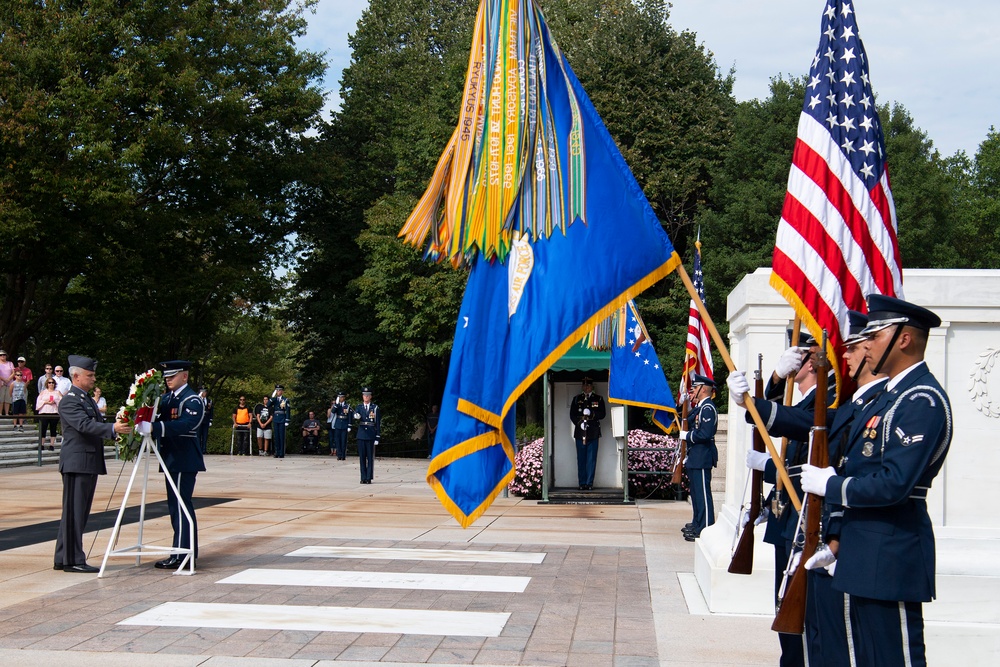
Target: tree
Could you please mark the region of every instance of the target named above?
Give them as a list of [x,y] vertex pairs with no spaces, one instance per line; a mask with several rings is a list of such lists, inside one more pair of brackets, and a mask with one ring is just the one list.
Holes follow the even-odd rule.
[[[0,220],[5,240],[0,266],[7,287],[0,308],[2,343],[10,350],[31,342],[39,353],[55,354],[71,345],[97,353],[114,350],[141,368],[164,356],[206,357],[216,330],[239,314],[236,298],[265,303],[271,284],[271,268],[284,257],[301,166],[299,141],[319,117],[323,97],[315,86],[324,69],[320,55],[298,50],[293,41],[306,28],[302,13],[313,1],[292,6],[288,0],[119,2],[96,0],[88,3],[6,2],[0,29]],[[142,335],[128,325],[141,316]]]

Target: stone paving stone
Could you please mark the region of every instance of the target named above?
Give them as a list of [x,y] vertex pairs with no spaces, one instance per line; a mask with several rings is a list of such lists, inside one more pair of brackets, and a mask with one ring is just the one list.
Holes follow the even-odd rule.
[[565,666],[568,661],[568,652],[548,651],[534,651],[529,648],[522,656],[522,663],[534,665],[558,665]]
[[520,651],[490,650],[482,650],[477,655],[473,663],[474,664],[507,665],[516,665],[520,663],[522,655]]
[[478,649],[462,648],[454,647],[456,648],[439,648],[434,650],[428,661],[434,663],[457,664],[471,664],[478,653]]
[[659,660],[654,657],[650,657],[626,655],[616,655],[614,659],[614,667],[659,667]]
[[566,667],[612,667],[614,663],[614,656],[607,654],[599,654],[577,653],[575,652],[568,655]]
[[428,661],[436,649],[433,647],[399,646],[397,645],[389,650],[383,657],[383,661],[389,662],[416,663],[424,663]]

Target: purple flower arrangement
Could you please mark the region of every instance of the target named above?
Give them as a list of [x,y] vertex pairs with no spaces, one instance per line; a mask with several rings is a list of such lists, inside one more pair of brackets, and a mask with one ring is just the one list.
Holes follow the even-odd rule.
[[[671,473],[679,453],[679,442],[676,438],[640,430],[630,430],[628,437],[629,492],[631,497],[673,499],[677,497],[676,490],[671,484]],[[515,456],[515,477],[508,487],[509,494],[530,499],[542,498],[543,438],[539,438],[521,447]],[[682,476],[681,492],[687,491],[688,480],[686,475]],[[663,474],[653,474],[644,471],[650,471]]]

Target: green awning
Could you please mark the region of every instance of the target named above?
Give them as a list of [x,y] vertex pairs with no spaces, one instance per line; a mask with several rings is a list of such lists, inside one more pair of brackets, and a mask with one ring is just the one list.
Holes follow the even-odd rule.
[[610,366],[610,351],[596,351],[584,346],[581,342],[574,346],[550,368],[551,372],[568,371],[585,371],[608,370]]

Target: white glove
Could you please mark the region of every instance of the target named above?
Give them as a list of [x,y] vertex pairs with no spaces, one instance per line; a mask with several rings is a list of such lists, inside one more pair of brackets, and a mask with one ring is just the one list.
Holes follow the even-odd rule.
[[590,416],[591,414],[591,410],[588,408],[584,408],[583,411],[583,415],[586,416]]
[[802,467],[802,471],[800,480],[803,491],[820,496],[825,496],[826,492],[827,483],[830,478],[836,475],[835,470],[831,467],[819,468],[805,463]]
[[730,395],[739,406],[744,405],[745,397],[749,392],[750,388],[744,372],[740,371],[734,371],[727,377],[727,384]]
[[151,423],[148,421],[143,421],[136,424],[135,427],[136,432],[143,436],[151,435]]
[[783,352],[779,359],[774,372],[778,377],[786,377],[798,372],[801,367],[806,354],[805,350],[795,347],[790,347]]
[[741,529],[745,527],[749,521],[749,511],[745,512],[743,512],[742,517],[740,524]]
[[837,565],[837,561],[835,560],[824,568],[828,571],[828,573],[831,577],[834,576],[836,567]]
[[680,405],[682,405],[688,402],[688,397],[689,399],[687,392],[682,392],[679,396],[679,401]]
[[815,551],[814,555],[807,560],[804,567],[808,570],[820,568],[825,568],[836,561],[836,557],[827,545],[823,545]]
[[770,460],[769,454],[765,452],[758,452],[751,449],[746,453],[746,465],[750,470],[764,471],[766,463]]
[[768,519],[770,512],[767,507],[762,507],[760,513],[758,517],[755,521],[755,526],[765,523]]
[[682,466],[686,466],[686,465],[688,461],[688,457],[686,456],[685,456],[682,462]]
[[581,421],[579,425],[581,429],[585,431],[587,428],[587,422],[583,421]]
[[354,415],[353,415],[355,419],[360,419],[361,417],[360,413],[356,412],[355,411]]
[[679,439],[682,441],[686,441],[689,431],[684,430],[680,430],[679,433]]
[[802,553],[801,551],[794,552],[794,554],[787,570],[786,573],[789,578],[793,576],[800,562]]
[[378,446],[379,442],[380,441],[376,439],[375,441],[374,439],[374,445],[377,446]]
[[347,432],[349,433],[351,431],[351,427],[347,427]]

